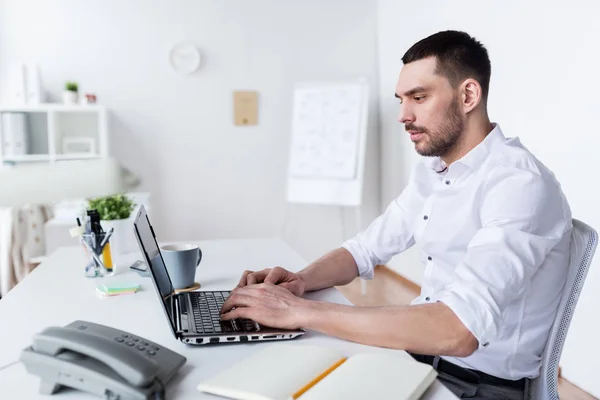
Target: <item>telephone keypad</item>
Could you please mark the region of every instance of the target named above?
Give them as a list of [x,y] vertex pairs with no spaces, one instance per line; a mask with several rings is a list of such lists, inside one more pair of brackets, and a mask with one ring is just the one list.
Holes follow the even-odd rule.
[[152,344],[145,340],[139,338],[132,335],[126,334],[122,334],[119,336],[115,336],[114,340],[130,347],[135,347],[139,351],[144,353],[148,357],[155,356],[160,349],[157,345]]

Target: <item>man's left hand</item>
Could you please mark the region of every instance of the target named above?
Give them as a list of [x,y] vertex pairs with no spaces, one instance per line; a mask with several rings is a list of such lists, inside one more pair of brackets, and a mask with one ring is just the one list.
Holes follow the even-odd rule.
[[229,320],[239,318],[249,319],[269,327],[287,329],[297,329],[305,326],[310,310],[311,301],[295,296],[288,289],[268,283],[263,283],[234,289],[223,305],[221,312],[221,320]]

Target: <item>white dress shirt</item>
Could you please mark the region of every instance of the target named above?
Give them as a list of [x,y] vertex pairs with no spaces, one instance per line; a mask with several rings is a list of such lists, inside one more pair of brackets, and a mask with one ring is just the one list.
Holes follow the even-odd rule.
[[372,278],[374,265],[387,263],[390,258],[414,245],[418,246],[425,269],[421,293],[411,304],[444,302],[480,342],[478,349],[467,358],[441,357],[457,365],[511,380],[538,377],[541,364],[541,355],[557,310],[567,273],[572,223],[570,208],[554,175],[521,144],[518,138],[505,139],[498,125],[494,123],[494,128],[481,143],[460,159],[446,167],[438,157],[425,159],[416,166],[406,188],[366,230],[342,245],[355,258],[361,278]]

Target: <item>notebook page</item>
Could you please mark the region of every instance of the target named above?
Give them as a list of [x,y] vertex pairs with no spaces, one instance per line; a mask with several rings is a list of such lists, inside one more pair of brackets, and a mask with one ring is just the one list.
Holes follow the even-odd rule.
[[343,355],[334,350],[307,345],[274,344],[261,349],[252,355],[212,378],[198,385],[197,390],[238,400],[285,400],[298,391],[332,365],[341,359]]
[[343,364],[305,393],[297,400],[332,400],[339,399],[347,400],[378,399],[417,400],[433,382],[438,374],[432,367],[398,355],[390,354],[359,354],[351,357]]

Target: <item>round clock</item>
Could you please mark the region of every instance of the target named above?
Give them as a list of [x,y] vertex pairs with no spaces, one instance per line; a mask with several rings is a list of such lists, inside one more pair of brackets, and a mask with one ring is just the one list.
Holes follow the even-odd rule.
[[171,50],[169,56],[170,63],[174,70],[181,74],[187,75],[196,71],[200,66],[202,57],[199,49],[191,43],[186,43],[182,42],[175,45]]

